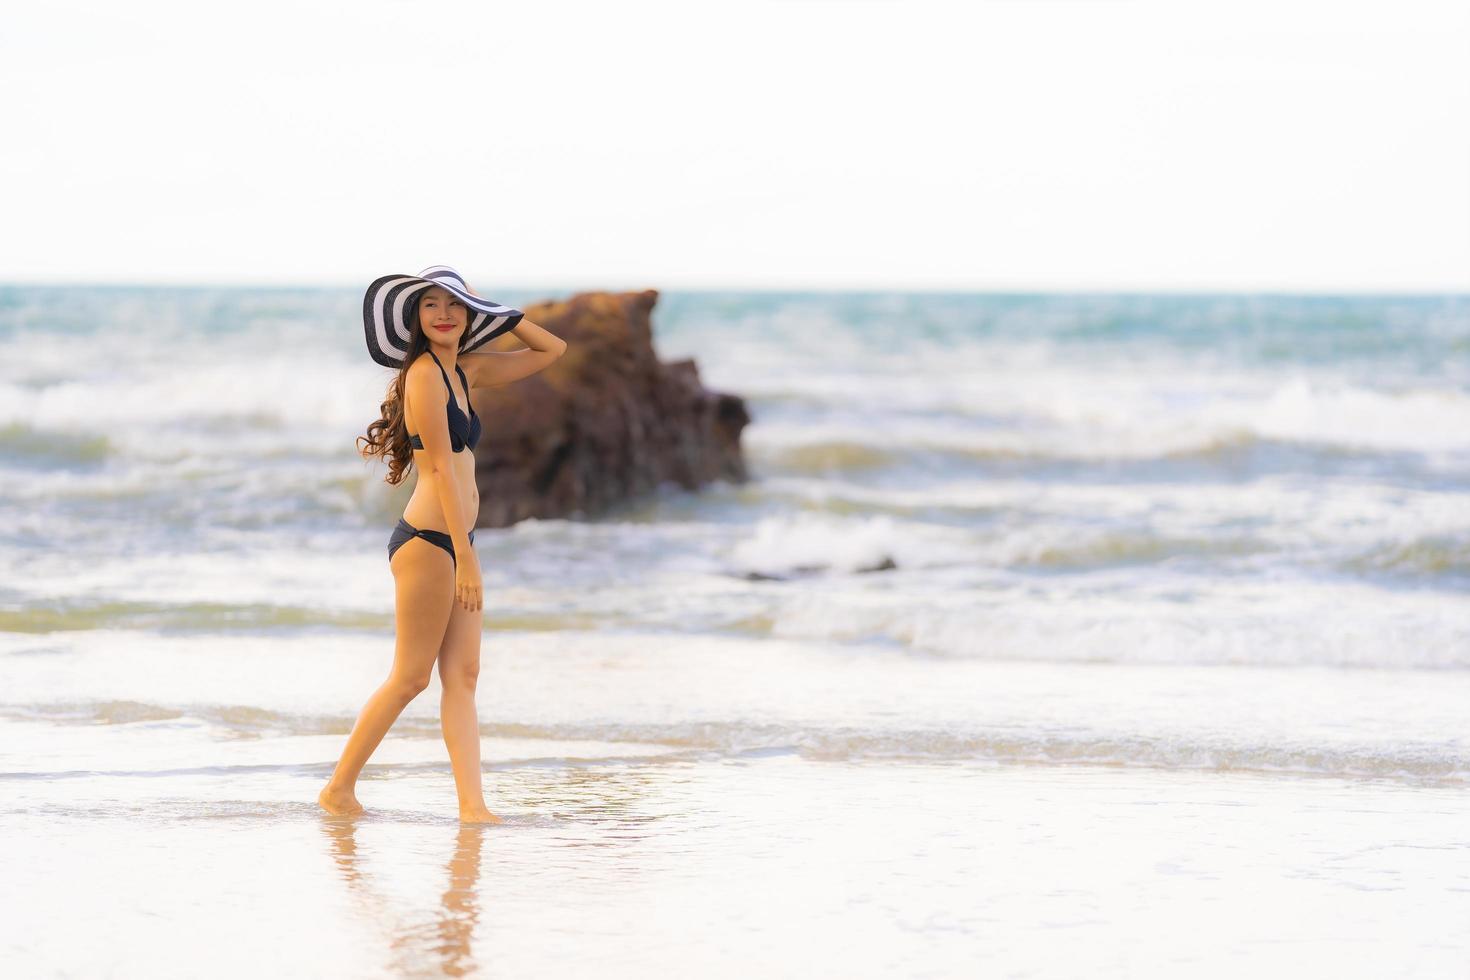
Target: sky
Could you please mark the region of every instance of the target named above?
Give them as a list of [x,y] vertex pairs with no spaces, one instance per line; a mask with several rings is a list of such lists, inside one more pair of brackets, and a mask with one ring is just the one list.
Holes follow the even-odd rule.
[[1470,292],[1470,4],[1460,1],[1148,0],[810,0],[650,3],[254,0],[248,4],[48,0],[8,9],[0,36],[0,282],[352,285],[441,263],[458,267],[476,288],[1018,290],[1385,292]]

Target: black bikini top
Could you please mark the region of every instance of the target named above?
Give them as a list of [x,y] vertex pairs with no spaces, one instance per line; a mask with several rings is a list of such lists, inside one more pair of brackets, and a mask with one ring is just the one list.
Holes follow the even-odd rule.
[[[432,350],[426,351],[439,367],[450,396],[446,408],[452,451],[456,453],[463,451],[468,446],[472,451],[478,442],[482,430],[481,423],[471,403],[469,417],[460,409],[452,386],[442,364]],[[468,398],[470,389],[461,366],[457,362],[456,370]],[[411,446],[420,451],[425,448],[419,435],[413,434],[409,437]]]

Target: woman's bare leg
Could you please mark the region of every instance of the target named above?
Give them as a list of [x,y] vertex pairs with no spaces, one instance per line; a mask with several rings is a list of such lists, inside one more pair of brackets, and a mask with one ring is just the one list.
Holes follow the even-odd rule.
[[393,666],[387,679],[374,691],[360,713],[332,776],[319,794],[318,801],[322,808],[334,814],[354,813],[363,810],[355,795],[355,785],[362,769],[403,709],[428,686],[454,603],[454,572],[452,558],[442,549],[421,538],[412,538],[399,547],[389,565],[395,578],[395,610],[396,642]]
[[484,609],[468,610],[456,603],[452,609],[439,658],[439,674],[441,682],[441,724],[455,779],[461,819],[465,821],[496,823],[503,821],[488,810],[483,796],[480,736],[476,702],[476,692],[480,663],[480,651]]

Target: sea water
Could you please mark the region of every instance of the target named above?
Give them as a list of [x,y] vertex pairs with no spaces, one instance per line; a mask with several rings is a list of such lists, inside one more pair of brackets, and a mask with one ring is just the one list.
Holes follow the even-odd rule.
[[[487,800],[505,824],[462,828],[438,718],[438,677],[395,724],[358,783],[363,817],[326,818],[314,804],[362,704],[392,664],[394,616],[386,540],[409,495],[354,451],[393,373],[367,358],[357,290],[27,286],[0,287],[0,872],[0,957],[6,976],[1155,976],[1470,975],[1470,297],[663,293],[653,315],[658,355],[695,358],[706,386],[746,398],[749,483],[660,491],[603,515],[478,529],[486,622],[478,693]],[[530,304],[543,294],[504,290],[496,299]]]

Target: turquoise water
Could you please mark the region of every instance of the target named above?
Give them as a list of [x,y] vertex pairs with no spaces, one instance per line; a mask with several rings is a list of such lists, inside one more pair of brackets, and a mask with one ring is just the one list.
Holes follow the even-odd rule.
[[[1056,928],[1087,936],[1094,971],[1285,968],[1287,946],[1342,975],[1378,975],[1406,959],[1451,976],[1470,951],[1445,925],[1470,913],[1470,859],[1456,820],[1470,785],[1470,297],[1040,296],[667,292],[653,313],[662,358],[695,357],[706,385],[747,398],[750,483],[660,492],[588,521],[547,520],[476,532],[487,596],[480,706],[490,804],[512,818],[489,835],[501,858],[479,888],[519,910],[498,918],[412,905],[392,952],[356,948],[356,973],[434,975],[470,947],[501,950],[500,969],[573,976],[595,963],[611,976],[673,967],[720,975],[712,949],[768,950],[765,973],[802,973],[802,950],[822,950],[849,975],[964,975],[976,956],[1020,971]],[[164,288],[0,287],[0,465],[0,835],[60,862],[77,853],[204,936],[216,920],[185,877],[155,883],[106,842],[126,838],[236,875],[235,911],[269,917],[272,894],[220,842],[277,840],[312,853],[313,801],[362,702],[391,662],[393,614],[386,540],[409,495],[353,451],[391,375],[366,357],[358,291]],[[452,787],[432,691],[409,707],[364,775],[365,835],[386,867],[456,852]],[[361,872],[331,834],[295,882],[329,928],[372,931],[393,903],[361,898]],[[1190,949],[1150,941],[1148,901],[1213,922],[1211,941]],[[50,961],[35,921],[0,938],[23,963],[96,972],[104,951]],[[535,943],[557,913],[598,927],[562,960]],[[193,946],[129,948],[152,975],[189,975]],[[837,834],[811,872],[795,873],[813,847],[806,812],[822,812]],[[1313,908],[1294,935],[1252,898],[1267,889],[1281,908]],[[1365,957],[1350,952],[1368,922],[1406,922]],[[587,891],[550,894],[531,854]],[[309,939],[282,920],[285,954],[309,961]],[[677,897],[678,915],[661,920],[642,887]],[[463,932],[455,957],[434,959],[444,927]],[[119,937],[149,932],[144,912],[113,925]],[[15,854],[24,880],[44,890],[43,867]],[[786,901],[746,881],[747,873],[783,883]],[[1026,846],[1012,861],[992,851],[992,837]],[[501,290],[494,298],[521,306],[541,296]],[[1080,964],[1056,956],[1053,975],[1074,975]],[[634,893],[641,913],[606,903]]]

